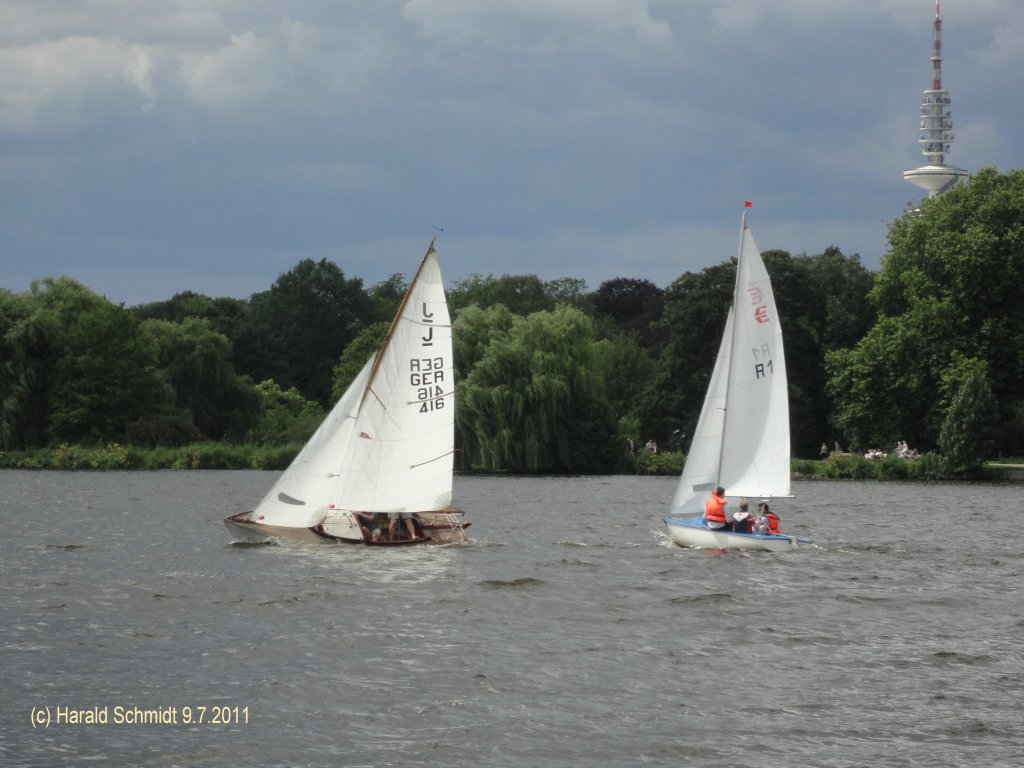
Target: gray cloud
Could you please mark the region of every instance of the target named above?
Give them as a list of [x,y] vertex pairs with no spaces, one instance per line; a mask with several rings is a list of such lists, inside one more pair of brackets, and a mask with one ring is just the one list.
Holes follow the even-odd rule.
[[[134,303],[168,297],[178,289],[241,297],[264,288],[301,258],[330,258],[369,283],[412,268],[436,225],[446,229],[439,245],[449,280],[474,272],[583,277],[593,286],[614,276],[639,276],[664,285],[684,271],[701,269],[733,255],[742,200],[756,201],[751,219],[761,247],[815,253],[833,244],[875,266],[885,249],[885,224],[919,195],[900,175],[922,161],[916,142],[917,100],[929,82],[931,4],[898,0],[689,0],[495,0],[223,2],[201,5],[141,0],[9,1],[0,8],[0,221],[5,238],[2,287],[22,291],[33,278],[67,273],[114,300]],[[952,92],[958,138],[950,161],[969,169],[989,163],[1005,170],[1021,166],[1021,106],[1012,98],[1024,57],[1024,11],[997,0],[945,4],[946,82]]]

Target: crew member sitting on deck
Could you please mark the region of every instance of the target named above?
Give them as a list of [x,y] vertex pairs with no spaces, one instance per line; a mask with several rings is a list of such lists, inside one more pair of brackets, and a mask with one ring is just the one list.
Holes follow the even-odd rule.
[[758,506],[758,517],[755,523],[755,532],[764,533],[771,535],[780,535],[780,528],[779,530],[780,518],[775,513],[770,511],[769,505],[765,502],[760,502]]
[[389,541],[396,542],[399,538],[399,520],[404,521],[410,540],[414,540],[419,538],[415,526],[414,517],[412,513],[402,512],[389,512]]
[[729,519],[724,487],[717,487],[710,495],[705,504],[705,510],[704,517],[708,528],[716,530],[731,530],[732,525]]
[[732,531],[740,533],[750,533],[753,520],[753,516],[749,509],[749,505],[747,499],[741,499],[738,511],[732,515]]
[[355,511],[354,514],[362,532],[364,540],[369,540],[373,542],[379,542],[381,533],[381,525],[374,514],[365,512]]

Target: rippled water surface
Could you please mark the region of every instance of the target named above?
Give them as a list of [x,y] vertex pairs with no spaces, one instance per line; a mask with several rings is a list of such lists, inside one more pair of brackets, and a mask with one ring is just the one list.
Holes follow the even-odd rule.
[[[392,550],[343,545],[250,546],[233,544],[220,518],[252,506],[275,476],[257,472],[66,473],[0,472],[0,766],[283,766],[915,766],[1020,766],[1024,757],[1024,608],[1020,486],[804,481],[795,483],[796,498],[777,505],[785,530],[813,539],[816,545],[783,555],[687,550],[668,544],[661,519],[675,490],[673,478],[456,478],[456,499],[473,522],[469,544]],[[106,723],[56,723],[58,712],[106,713]],[[113,723],[116,710],[139,719],[164,717],[174,722]],[[229,722],[196,724],[202,707],[218,714]]]

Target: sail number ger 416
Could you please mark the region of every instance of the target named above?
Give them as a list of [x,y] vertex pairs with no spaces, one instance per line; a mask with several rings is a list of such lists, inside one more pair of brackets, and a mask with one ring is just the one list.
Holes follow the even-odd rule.
[[443,398],[444,391],[441,385],[444,381],[444,357],[434,357],[432,358],[415,358],[410,360],[410,384],[417,389],[417,398],[420,402],[419,412],[423,413],[443,409],[445,402]]

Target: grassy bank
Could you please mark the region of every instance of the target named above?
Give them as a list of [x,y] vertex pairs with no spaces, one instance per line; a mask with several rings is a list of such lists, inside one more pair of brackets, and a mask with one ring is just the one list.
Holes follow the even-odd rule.
[[[173,448],[143,448],[113,443],[107,445],[90,447],[65,444],[52,448],[43,448],[25,451],[0,451],[0,468],[71,470],[125,470],[192,469],[255,469],[280,470],[285,469],[301,448],[299,444],[282,446],[233,445],[217,443],[199,443]],[[678,475],[681,471],[685,456],[680,453],[664,452],[656,454],[643,452],[635,456],[624,456],[615,470],[621,474]]]
[[232,445],[217,443],[199,443],[171,448],[141,448],[113,443],[103,446],[89,447],[63,444],[56,447],[24,451],[0,451],[0,468],[76,470],[119,470],[123,469],[144,470],[171,469],[285,469],[302,446],[297,445],[281,446]]
[[1017,481],[1023,479],[1024,463],[1012,460],[1007,463],[987,462],[968,475],[947,473],[943,459],[938,454],[926,453],[915,459],[910,460],[892,456],[879,460],[868,460],[859,455],[833,455],[824,460],[793,460],[791,465],[794,477],[811,477],[841,479],[911,480],[933,481],[946,480],[998,480]]
[[[141,448],[114,444],[90,447],[63,444],[56,447],[24,451],[0,451],[0,468],[74,470],[253,469],[281,470],[287,467],[302,446],[297,444],[282,446],[234,445],[216,443],[198,443],[172,448]],[[941,457],[934,454],[925,454],[913,461],[894,457],[874,461],[851,455],[831,456],[824,460],[793,459],[791,466],[794,477],[893,480],[998,480],[1024,482],[1024,458],[997,459],[988,463],[969,478],[944,475]],[[623,456],[615,470],[620,474],[679,476],[686,456],[679,452],[641,453],[634,456]]]

